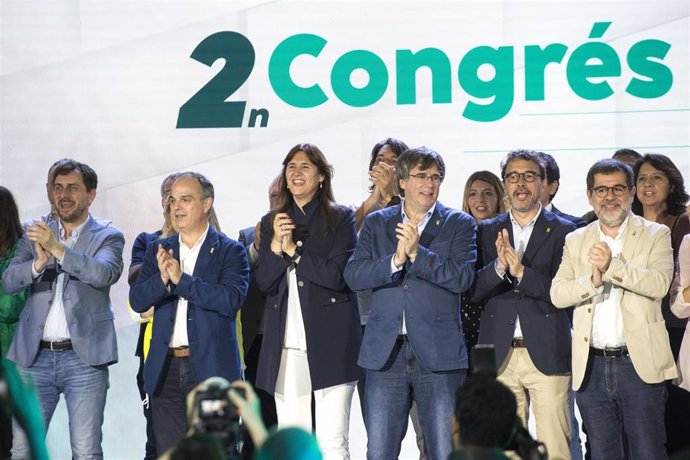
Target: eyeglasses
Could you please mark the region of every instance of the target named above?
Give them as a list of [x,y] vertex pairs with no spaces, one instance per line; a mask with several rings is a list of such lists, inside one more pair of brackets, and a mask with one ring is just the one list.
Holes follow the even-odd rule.
[[543,176],[539,173],[534,171],[525,171],[527,172],[520,173],[516,172],[512,172],[507,174],[502,178],[509,183],[518,183],[521,177],[526,183],[533,183],[539,178],[540,180]]
[[602,186],[594,187],[590,189],[596,196],[600,198],[606,198],[611,190],[615,196],[620,197],[624,195],[631,187],[624,185],[615,185],[610,187]]
[[409,177],[413,178],[421,182],[425,183],[429,180],[430,180],[435,184],[440,184],[442,181],[442,176],[437,174],[431,175],[423,174],[422,173],[418,174],[410,175]]

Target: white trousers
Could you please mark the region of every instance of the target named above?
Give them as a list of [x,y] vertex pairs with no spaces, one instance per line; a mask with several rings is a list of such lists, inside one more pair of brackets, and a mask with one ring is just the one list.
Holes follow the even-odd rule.
[[[283,349],[275,393],[276,408],[279,428],[298,427],[310,432],[312,431],[312,419],[311,412],[312,390],[306,351],[291,349]],[[325,460],[349,460],[349,423],[351,403],[357,381],[354,381],[314,391],[316,428],[316,438]]]

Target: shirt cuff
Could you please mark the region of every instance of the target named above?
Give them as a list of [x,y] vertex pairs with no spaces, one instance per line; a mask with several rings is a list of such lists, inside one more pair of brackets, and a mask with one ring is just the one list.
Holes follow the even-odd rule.
[[35,270],[34,265],[32,260],[31,265],[32,280],[37,278],[45,272],[45,266],[44,268],[40,273]]
[[498,260],[496,259],[494,266],[495,271],[499,278],[504,279],[506,274],[505,271],[503,271],[499,270],[498,265]]
[[402,270],[402,267],[399,268],[395,265],[394,260],[394,256],[395,258],[394,254],[391,258],[391,276],[395,276],[396,274]]

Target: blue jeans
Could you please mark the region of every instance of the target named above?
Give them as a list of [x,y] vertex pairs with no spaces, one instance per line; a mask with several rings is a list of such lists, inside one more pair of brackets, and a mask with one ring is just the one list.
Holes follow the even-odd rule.
[[629,447],[629,459],[654,460],[667,458],[665,447],[664,407],[666,396],[666,389],[664,383],[648,384],[641,380],[634,368],[629,356],[621,357],[606,357],[590,355],[583,385],[576,393],[578,406],[586,426],[593,460],[615,460],[624,458],[623,438],[624,434]]
[[[102,428],[107,391],[109,387],[109,373],[107,365],[95,367],[85,364],[73,350],[55,351],[40,349],[37,358],[31,367],[21,369],[24,373],[32,378],[42,410],[45,426],[48,428],[61,394],[65,397],[69,421],[69,430],[72,455],[74,460],[103,458],[102,445]],[[13,449],[13,455],[19,454]]]
[[365,393],[366,427],[368,439],[367,452],[367,460],[382,460],[397,459],[400,452],[401,444],[407,430],[408,416],[413,399],[417,405],[419,420],[427,447],[429,458],[433,460],[445,460],[452,450],[451,419],[455,403],[455,391],[465,381],[466,369],[437,372],[424,368],[417,359],[408,341],[398,341],[395,346],[385,366],[377,371],[367,369]]

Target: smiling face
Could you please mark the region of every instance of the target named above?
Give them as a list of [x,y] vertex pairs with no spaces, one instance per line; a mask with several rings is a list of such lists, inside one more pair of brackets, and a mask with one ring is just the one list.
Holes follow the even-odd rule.
[[285,176],[288,190],[289,190],[298,206],[302,207],[311,201],[319,188],[319,184],[324,181],[325,177],[319,173],[318,169],[309,159],[305,152],[300,150],[293,157],[286,165]]
[[209,197],[202,199],[201,186],[199,182],[191,177],[182,177],[173,184],[169,199],[170,205],[171,219],[175,228],[182,233],[192,234],[196,233],[200,233],[204,231],[208,222],[209,212],[213,202],[213,198]]
[[81,172],[76,171],[72,171],[67,174],[55,176],[53,184],[53,198],[56,209],[62,222],[70,224],[78,224],[84,221],[88,215],[89,207],[96,195],[96,189],[87,191]]
[[437,201],[442,180],[440,172],[436,164],[432,164],[430,168],[423,170],[418,165],[411,169],[408,178],[399,180],[399,186],[404,192],[405,206],[407,213],[423,213],[429,210],[433,204]]
[[499,198],[493,185],[482,180],[476,180],[471,183],[467,201],[471,215],[475,218],[476,222],[479,223],[484,220],[494,217],[498,211]]
[[636,181],[637,197],[643,207],[660,207],[663,209],[667,208],[667,201],[668,197],[671,192],[671,185],[669,179],[663,171],[656,169],[650,162],[645,162],[640,166]]
[[620,196],[616,196],[612,190],[608,190],[604,197],[600,197],[592,190],[588,190],[588,196],[589,202],[602,225],[611,229],[618,229],[628,215],[632,204],[635,193],[635,187],[629,188],[627,186],[625,173],[620,170],[610,174],[594,174],[593,190],[599,187],[614,187],[616,186],[625,188],[624,193]]
[[[528,182],[521,175],[516,183],[512,183],[504,178],[504,187],[513,212],[528,214],[534,212],[538,209],[538,205],[543,190],[546,186],[546,180],[538,176],[533,182]],[[513,173],[522,174],[530,172],[540,174],[540,166],[532,161],[517,158],[513,160],[506,166],[504,174],[506,177]]]

